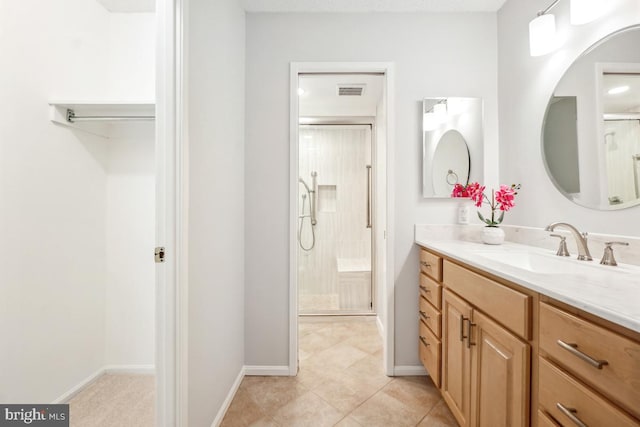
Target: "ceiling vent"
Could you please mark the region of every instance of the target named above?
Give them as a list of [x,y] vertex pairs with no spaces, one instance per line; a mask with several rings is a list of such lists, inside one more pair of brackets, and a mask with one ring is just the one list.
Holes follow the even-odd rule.
[[338,84],[338,96],[362,96],[366,85],[364,84]]

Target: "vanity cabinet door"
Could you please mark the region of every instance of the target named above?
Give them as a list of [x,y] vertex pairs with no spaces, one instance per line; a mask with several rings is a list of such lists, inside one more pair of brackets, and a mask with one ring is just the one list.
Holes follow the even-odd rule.
[[529,400],[530,346],[489,318],[478,311],[474,311],[468,339],[471,350],[471,421],[469,425],[483,427],[512,427],[529,425]]
[[443,323],[442,328],[443,332],[442,361],[442,394],[452,413],[461,427],[469,426],[470,402],[470,384],[471,372],[470,353],[466,343],[467,331],[465,327],[471,317],[472,309],[470,305],[445,288],[443,295]]

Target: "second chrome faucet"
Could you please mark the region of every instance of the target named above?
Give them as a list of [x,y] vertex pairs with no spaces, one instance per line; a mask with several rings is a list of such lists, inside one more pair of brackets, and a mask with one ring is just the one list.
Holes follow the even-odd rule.
[[580,233],[575,227],[570,224],[562,222],[556,222],[548,225],[545,230],[551,232],[552,232],[559,227],[568,229],[571,233],[575,239],[578,250],[578,255],[577,259],[582,260],[591,261],[592,257],[589,251],[587,240],[587,233]]

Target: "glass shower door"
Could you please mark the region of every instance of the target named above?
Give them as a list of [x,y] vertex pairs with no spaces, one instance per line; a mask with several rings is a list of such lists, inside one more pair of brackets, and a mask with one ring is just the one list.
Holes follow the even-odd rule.
[[372,312],[372,255],[371,200],[371,125],[306,125],[299,128],[299,145],[298,253],[299,314],[363,314]]

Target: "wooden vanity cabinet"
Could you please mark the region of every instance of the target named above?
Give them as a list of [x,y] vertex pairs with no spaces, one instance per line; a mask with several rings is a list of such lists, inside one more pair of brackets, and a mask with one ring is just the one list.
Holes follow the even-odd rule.
[[622,335],[594,319],[588,319],[548,302],[540,302],[539,400],[540,410],[546,412],[561,425],[572,426],[580,422],[590,426],[640,426],[640,409],[640,342],[634,334]]
[[454,416],[461,426],[505,427],[529,425],[530,378],[530,361],[531,347],[527,342],[519,338],[447,287],[447,278],[445,269],[444,281],[445,285],[443,301],[443,346],[442,393]]
[[602,427],[640,427],[640,334],[472,267],[466,266],[423,248],[420,256],[421,262],[419,303],[421,360],[440,389],[444,399],[461,427],[577,426]]
[[[531,347],[527,341],[531,334],[531,297],[514,290],[445,259],[439,268],[433,269],[428,276],[421,270],[421,288],[436,284],[440,287],[428,293],[436,296],[441,292],[441,345],[441,372],[438,377],[442,395],[460,426],[504,427],[529,426]],[[438,255],[422,249],[421,260],[430,260],[429,264],[437,266]],[[509,330],[500,321],[511,322]],[[420,305],[426,304],[421,294]],[[441,282],[436,282],[433,276],[441,278]],[[436,324],[430,331],[438,329]]]
[[441,358],[442,352],[441,347],[442,329],[441,313],[442,303],[442,258],[423,249],[420,253],[419,305],[418,313],[419,331],[419,358],[436,386],[441,387]]

